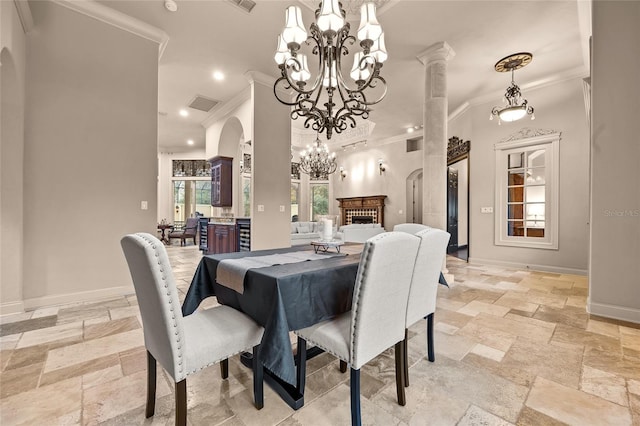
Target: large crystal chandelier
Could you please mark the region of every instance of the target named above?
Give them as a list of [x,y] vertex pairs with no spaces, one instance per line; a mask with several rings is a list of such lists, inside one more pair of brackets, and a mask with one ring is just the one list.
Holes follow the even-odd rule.
[[[304,126],[320,133],[326,131],[327,140],[335,133],[340,133],[349,127],[356,127],[355,117],[368,118],[371,106],[381,101],[386,94],[386,82],[379,74],[383,63],[387,58],[382,28],[376,19],[374,3],[364,3],[361,8],[361,21],[357,34],[362,50],[355,53],[350,76],[353,81],[347,82],[342,71],[342,57],[349,54],[348,45],[354,45],[356,38],[349,35],[350,24],[345,21],[345,13],[338,0],[322,0],[320,7],[315,13],[316,20],[310,27],[311,36],[307,34],[299,7],[291,6],[286,9],[286,25],[278,39],[277,50],[274,58],[280,69],[281,75],[274,84],[275,97],[282,103],[293,107],[290,118],[304,117]],[[300,51],[303,42],[310,47],[311,53],[318,57],[318,67],[313,80],[308,65],[308,55]],[[279,91],[290,93],[291,88],[295,91],[294,98],[283,99]]]
[[300,156],[300,169],[311,177],[311,179],[326,179],[331,174],[335,172],[337,168],[336,157],[335,153],[330,153],[327,144],[322,144],[318,137],[315,142],[315,146],[308,146],[306,150],[301,151]]
[[498,116],[498,125],[501,121],[510,122],[521,119],[527,114],[531,115],[531,119],[535,120],[534,109],[532,106],[528,106],[528,101],[522,97],[520,87],[514,82],[514,71],[528,65],[532,59],[532,53],[523,52],[510,55],[498,61],[494,67],[497,72],[511,72],[511,84],[506,90],[504,98],[505,105],[501,108],[496,106],[492,109],[489,120],[493,120],[494,116]]

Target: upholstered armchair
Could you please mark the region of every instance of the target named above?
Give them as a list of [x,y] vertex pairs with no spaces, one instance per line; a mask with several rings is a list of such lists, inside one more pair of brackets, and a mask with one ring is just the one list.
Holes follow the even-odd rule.
[[401,223],[403,224],[398,224],[394,226],[393,231],[399,232],[403,232],[413,234],[415,235],[419,232],[430,228],[426,225],[415,223]]
[[187,220],[184,229],[179,230],[175,230],[169,233],[168,240],[175,239],[180,239],[182,246],[186,245],[186,239],[193,238],[194,246],[196,243],[196,239],[198,227],[198,218],[187,218]]

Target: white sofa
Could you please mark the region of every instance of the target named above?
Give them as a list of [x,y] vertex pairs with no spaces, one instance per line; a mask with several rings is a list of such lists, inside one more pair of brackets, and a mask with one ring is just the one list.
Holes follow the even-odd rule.
[[376,223],[377,224],[356,224],[344,225],[340,227],[337,236],[336,234],[336,239],[340,239],[346,242],[350,242],[363,243],[370,238],[386,231],[381,225]]
[[320,240],[320,235],[319,226],[317,222],[291,222],[291,246],[309,244],[313,241]]

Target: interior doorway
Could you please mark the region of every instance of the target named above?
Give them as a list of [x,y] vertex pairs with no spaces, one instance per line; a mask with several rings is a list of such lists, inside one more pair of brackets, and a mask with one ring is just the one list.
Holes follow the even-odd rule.
[[411,223],[422,223],[422,205],[423,183],[423,172],[421,168],[413,172],[407,177],[406,192],[406,198],[407,202],[406,209],[406,222]]
[[470,176],[469,169],[469,158],[470,142],[462,140],[456,137],[449,138],[447,169],[447,230],[451,236],[447,249],[447,253],[458,258],[468,261],[470,249],[469,214],[469,180]]

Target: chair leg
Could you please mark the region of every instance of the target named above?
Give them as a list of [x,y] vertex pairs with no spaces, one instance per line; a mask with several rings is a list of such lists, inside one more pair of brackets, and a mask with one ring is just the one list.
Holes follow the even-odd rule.
[[228,359],[225,359],[220,362],[220,366],[221,378],[223,379],[227,379],[228,377]]
[[147,351],[147,371],[148,375],[147,382],[147,399],[145,415],[147,419],[148,418],[153,416],[155,411],[156,381],[156,361],[149,351]]
[[252,367],[253,371],[254,397],[254,401],[255,407],[259,410],[264,407],[264,398],[263,385],[264,377],[263,366],[259,356],[259,344],[253,347]]
[[341,373],[345,373],[347,370],[347,363],[344,361],[340,360],[340,371]]
[[427,316],[427,334],[428,358],[430,362],[435,362],[434,343],[433,329],[434,323],[434,313],[432,313]]
[[361,418],[360,393],[360,370],[358,369],[351,368],[350,377],[350,390],[351,408],[351,412],[352,426],[361,426],[362,423]]
[[175,384],[176,394],[176,401],[175,424],[177,426],[186,426],[187,422],[187,387],[186,379],[183,380]]
[[396,365],[395,363],[396,383],[398,404],[402,406],[406,406],[405,389],[405,385],[404,381],[405,375],[405,350],[404,341],[401,341],[395,344],[395,357]]
[[296,390],[303,395],[306,382],[306,341],[302,338],[298,336],[297,343],[297,351],[295,360],[297,367]]
[[408,331],[409,330],[405,329],[405,336],[403,341],[404,357],[404,386],[407,387],[409,386],[409,382],[408,361]]

